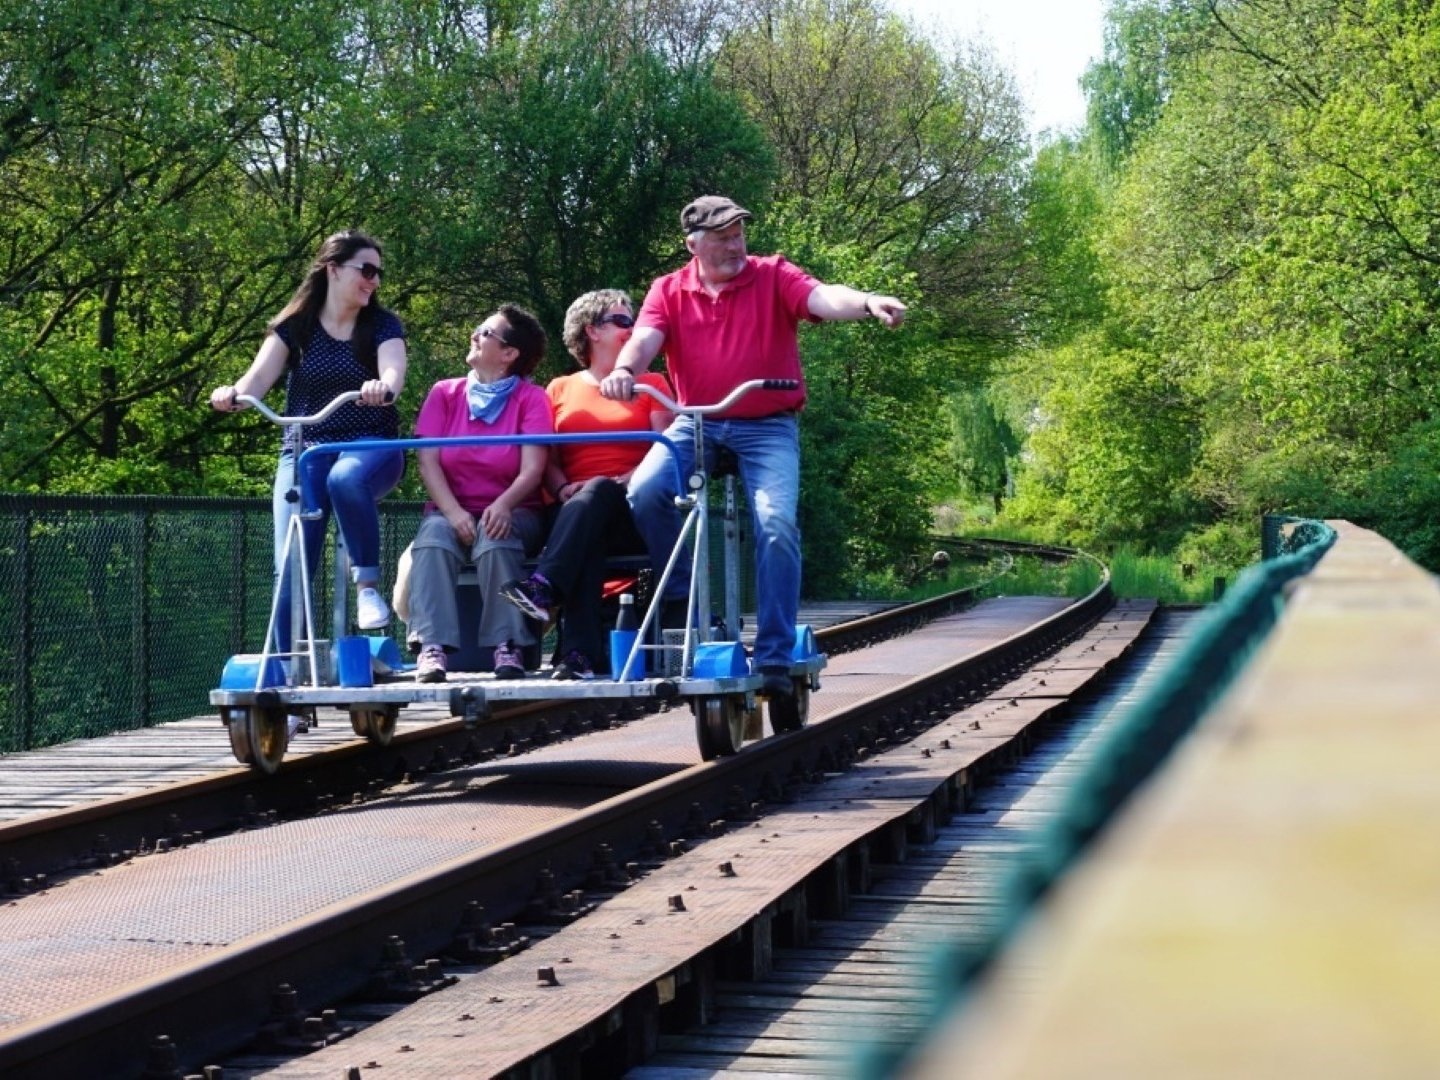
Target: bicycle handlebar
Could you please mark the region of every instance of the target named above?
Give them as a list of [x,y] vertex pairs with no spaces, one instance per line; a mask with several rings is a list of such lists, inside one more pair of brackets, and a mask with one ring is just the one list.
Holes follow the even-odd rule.
[[725,410],[751,391],[759,389],[772,390],[793,390],[799,387],[799,380],[789,379],[756,379],[744,382],[735,387],[722,401],[711,405],[695,406],[682,406],[651,385],[637,382],[634,387],[635,391],[645,393],[652,397],[669,411],[686,415],[708,415]]
[[[286,416],[275,413],[258,398],[251,395],[235,395],[234,400],[241,405],[254,408],[270,421],[283,426],[304,426],[318,424],[329,417],[344,405],[358,400],[361,396],[360,391],[350,391],[339,394],[317,413],[309,416]],[[394,394],[386,394],[387,405],[394,400]]]

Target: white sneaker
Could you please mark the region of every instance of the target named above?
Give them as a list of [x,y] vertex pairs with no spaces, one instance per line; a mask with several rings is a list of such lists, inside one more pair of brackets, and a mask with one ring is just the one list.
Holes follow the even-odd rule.
[[374,587],[369,587],[358,590],[356,606],[358,627],[363,630],[379,629],[387,626],[391,619],[391,612],[385,601]]

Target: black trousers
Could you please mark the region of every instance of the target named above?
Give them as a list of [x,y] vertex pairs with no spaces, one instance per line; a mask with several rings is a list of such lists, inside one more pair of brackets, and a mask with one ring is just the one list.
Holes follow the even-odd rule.
[[627,499],[625,485],[606,477],[591,478],[570,500],[553,509],[553,525],[536,571],[550,582],[562,605],[559,652],[562,659],[571,649],[583,653],[597,672],[608,671],[609,648],[603,630],[601,595],[605,578],[605,562],[611,555],[643,554],[647,548],[636,529]]

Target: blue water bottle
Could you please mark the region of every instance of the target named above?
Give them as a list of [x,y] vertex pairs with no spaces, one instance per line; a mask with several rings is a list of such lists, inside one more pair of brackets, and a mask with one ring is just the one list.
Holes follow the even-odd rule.
[[[638,637],[639,618],[636,612],[634,594],[626,592],[619,595],[619,609],[614,630],[610,633],[610,653],[612,678],[617,681],[621,680],[626,661]],[[631,680],[643,678],[645,673],[645,654],[640,650],[633,661],[628,676]]]

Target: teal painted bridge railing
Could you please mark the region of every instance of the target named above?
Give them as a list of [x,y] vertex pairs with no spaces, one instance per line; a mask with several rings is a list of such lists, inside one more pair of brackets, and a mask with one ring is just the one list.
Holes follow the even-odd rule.
[[[1149,777],[1226,689],[1273,627],[1283,606],[1283,591],[1289,582],[1309,572],[1336,540],[1334,529],[1320,521],[1269,516],[1263,521],[1263,561],[1245,570],[1222,600],[1204,611],[1170,667],[1101,739],[1052,820],[1038,831],[1038,842],[1009,865],[998,886],[1000,915],[990,935],[942,950],[934,966],[934,991],[927,1011],[931,1029],[963,1004],[979,973],[999,955],[1033,911],[1037,902],[1060,878],[1138,787]],[[871,1042],[857,1049],[853,1074],[867,1080],[896,1074],[925,1041]]]

